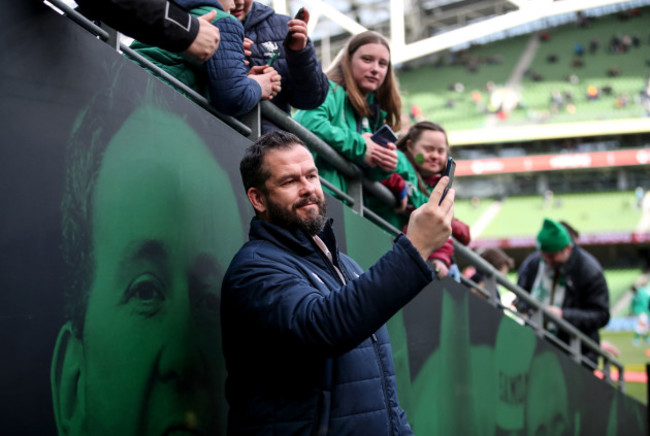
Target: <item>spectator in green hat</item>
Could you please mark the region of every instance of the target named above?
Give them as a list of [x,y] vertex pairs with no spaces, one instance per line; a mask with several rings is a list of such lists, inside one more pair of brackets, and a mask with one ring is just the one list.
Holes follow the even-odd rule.
[[[555,315],[573,325],[597,343],[601,342],[597,331],[606,325],[610,318],[608,289],[601,266],[595,258],[572,240],[571,236],[565,226],[546,217],[537,236],[537,250],[526,258],[519,269],[517,284],[529,293]],[[554,333],[562,340],[568,341],[568,334],[559,330],[554,323],[548,321],[544,328]],[[582,352],[590,361],[589,366],[597,366],[597,354],[587,349]],[[522,301],[516,303],[519,310],[526,312],[531,309]]]
[[555,268],[565,263],[571,254],[571,237],[567,229],[561,224],[545,217],[542,228],[537,235],[537,247],[541,252],[542,257],[546,263]]

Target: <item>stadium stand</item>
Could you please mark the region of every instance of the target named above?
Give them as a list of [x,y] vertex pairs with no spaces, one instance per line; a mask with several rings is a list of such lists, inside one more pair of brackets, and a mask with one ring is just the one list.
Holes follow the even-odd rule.
[[[650,58],[650,41],[644,39],[647,32],[646,21],[650,8],[640,8],[638,15],[626,20],[624,29],[617,15],[600,17],[591,21],[589,27],[580,27],[576,22],[547,30],[550,39],[531,45],[531,41],[541,40],[541,33],[521,36],[442,55],[434,65],[403,70],[398,76],[405,95],[406,111],[412,103],[421,107],[423,118],[434,119],[452,130],[479,128],[490,124],[490,115],[497,113],[498,106],[490,105],[490,89],[485,86],[491,82],[497,91],[502,92],[506,89],[517,94],[518,104],[505,117],[498,120],[498,126],[588,120],[637,117],[643,114],[639,95],[650,73],[644,60]],[[634,35],[641,36],[638,46],[630,46],[626,51],[612,52],[607,46],[610,36]],[[561,111],[551,112],[549,103],[553,89],[572,96],[572,107],[563,106]],[[598,48],[581,56],[582,66],[577,68],[570,63],[574,58],[573,48],[576,43],[586,45],[593,40],[600,41]],[[526,51],[532,51],[533,55],[520,80],[512,81],[511,73]],[[587,101],[587,88],[591,84],[601,89],[611,88],[610,92],[595,101]],[[608,78],[608,71],[613,68],[619,69],[620,75]],[[471,97],[472,92],[479,92],[480,103],[474,103]],[[566,79],[575,74],[579,82],[573,84]],[[620,104],[621,95],[629,97],[627,104]],[[463,89],[448,87],[456,83],[462,83]],[[548,62],[550,56],[557,58],[555,62]],[[449,100],[454,102],[453,108],[448,105]]]

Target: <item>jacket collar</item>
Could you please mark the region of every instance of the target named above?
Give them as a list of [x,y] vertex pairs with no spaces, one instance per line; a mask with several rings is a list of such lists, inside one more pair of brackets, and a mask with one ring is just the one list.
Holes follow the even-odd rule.
[[[312,237],[299,228],[288,229],[266,221],[254,217],[251,221],[250,225],[249,236],[250,240],[266,240],[276,245],[287,248],[300,255],[305,255],[319,249]],[[332,227],[333,219],[329,218],[326,223],[323,229],[318,235],[328,248],[334,257],[338,257],[338,248]]]

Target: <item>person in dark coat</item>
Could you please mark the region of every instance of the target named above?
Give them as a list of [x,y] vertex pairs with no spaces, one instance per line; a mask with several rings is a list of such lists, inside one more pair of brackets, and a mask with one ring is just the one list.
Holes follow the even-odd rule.
[[181,53],[189,59],[196,62],[204,62],[210,58],[218,48],[220,40],[219,29],[209,23],[217,16],[216,10],[199,17],[194,17],[186,10],[172,1],[160,0],[77,0],[81,12],[88,15],[92,19],[97,19],[103,21],[120,32],[148,44],[154,45],[173,52]]
[[248,148],[239,167],[248,198],[256,213],[251,222],[249,240],[235,256],[223,278],[221,307],[223,347],[227,370],[226,397],[229,404],[228,433],[240,435],[344,435],[413,435],[398,401],[392,353],[385,323],[432,280],[433,273],[424,260],[446,241],[451,230],[454,194],[453,188],[439,207],[438,202],[447,183],[444,179],[433,191],[431,200],[412,214],[407,234],[398,236],[393,247],[365,273],[352,259],[338,251],[331,221],[326,218],[326,204],[312,154],[297,137],[287,132],[275,131],[263,136]]
[[[307,33],[307,24],[309,20],[309,13],[306,8],[302,8],[304,15],[303,19],[293,19],[287,15],[277,14],[272,8],[252,0],[235,0],[235,8],[231,13],[243,23],[250,53],[248,59],[252,66],[263,66],[276,57],[272,65],[282,77],[282,90],[271,102],[289,114],[292,107],[307,110],[319,107],[326,98],[329,87],[328,80],[317,57],[315,49]],[[277,129],[269,120],[262,119],[262,133]],[[288,33],[292,33],[289,40],[284,41]]]
[[181,5],[189,9],[193,15],[202,15],[212,10],[217,9],[217,16],[211,23],[220,29],[221,41],[219,49],[207,62],[197,68],[177,54],[137,41],[130,45],[134,50],[200,94],[205,95],[216,109],[228,115],[241,116],[251,111],[262,100],[273,98],[280,90],[281,78],[273,67],[259,67],[251,69],[245,64],[243,41],[244,37],[243,25],[229,13],[233,5],[232,0],[175,0]]
[[[537,237],[538,250],[527,257],[523,262],[519,270],[517,284],[532,295],[536,299],[546,305],[548,310],[558,317],[567,321],[595,342],[601,343],[598,330],[606,325],[610,317],[608,288],[601,265],[594,257],[575,243],[566,228],[562,224],[546,218]],[[585,355],[593,362],[597,364],[597,353],[586,350]],[[523,302],[519,301],[515,303],[520,311],[528,309]],[[547,328],[552,331],[558,329],[550,322]],[[566,340],[566,334],[556,332],[561,339]]]

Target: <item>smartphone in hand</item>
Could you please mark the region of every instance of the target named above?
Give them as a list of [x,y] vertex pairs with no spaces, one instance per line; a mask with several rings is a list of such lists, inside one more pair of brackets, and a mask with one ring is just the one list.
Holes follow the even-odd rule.
[[452,157],[448,157],[447,164],[444,176],[449,176],[449,181],[442,194],[439,204],[440,205],[446,196],[450,187],[452,186],[456,164]]
[[[305,8],[301,7],[296,14],[294,18],[300,20],[304,20],[304,9]],[[283,44],[285,47],[288,45],[293,34],[293,32],[288,32],[284,39]]]
[[395,143],[398,139],[396,135],[388,125],[385,124],[381,127],[372,135],[371,140],[376,143],[385,147],[386,147],[389,142]]

